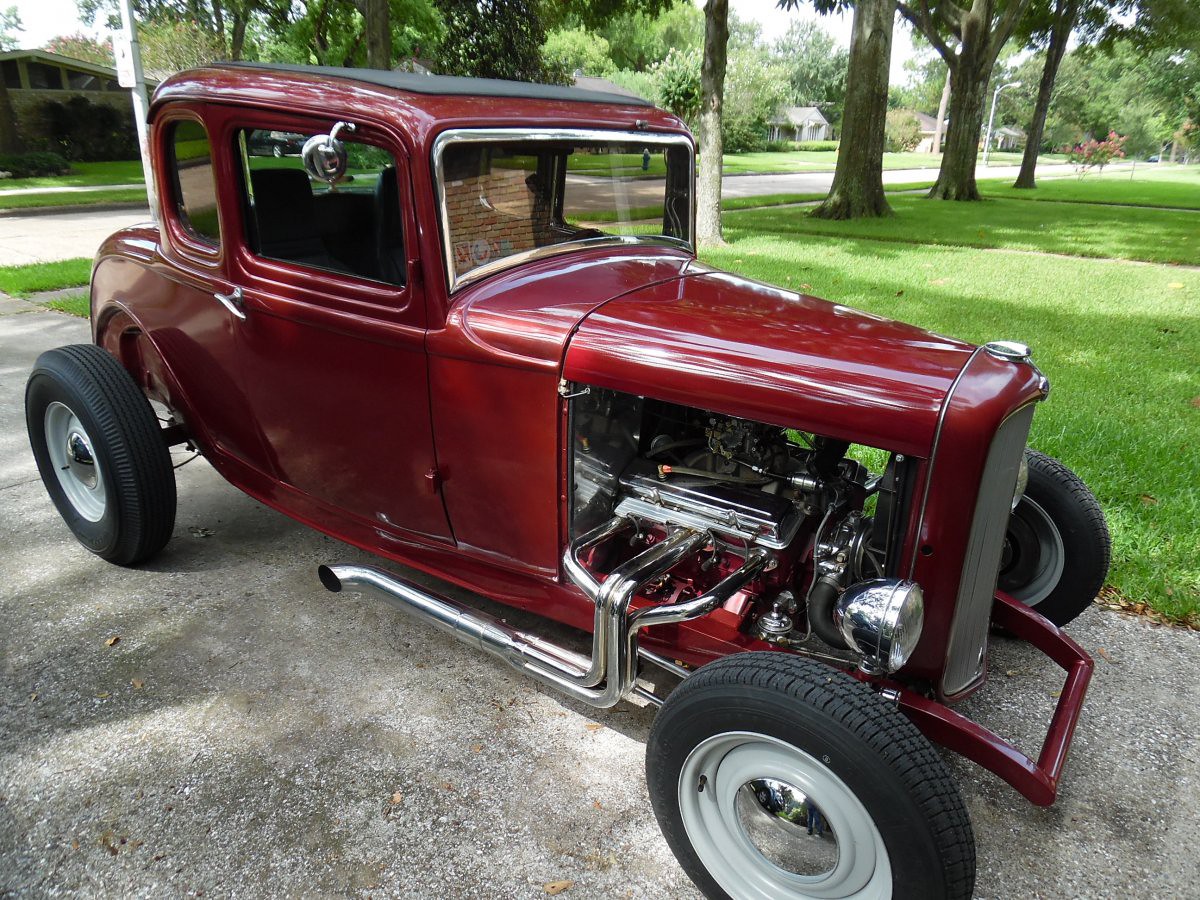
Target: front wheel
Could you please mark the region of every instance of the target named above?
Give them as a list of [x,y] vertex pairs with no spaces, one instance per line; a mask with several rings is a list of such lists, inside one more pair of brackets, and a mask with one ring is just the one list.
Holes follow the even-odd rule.
[[74,345],[47,351],[38,358],[26,388],[26,419],[31,446],[43,483],[69,528],[85,547],[110,562],[127,566],[144,560],[161,550],[172,534],[176,508],[176,489],[169,451],[148,400],[116,359],[95,345]]
[[1009,518],[997,587],[1030,606],[1057,626],[1065,625],[1087,609],[1102,588],[1110,565],[1111,539],[1101,507],[1089,488],[1077,475],[1059,461],[1038,451],[1027,450],[1028,480],[1024,496]]
[[660,710],[647,745],[647,776],[652,802],[662,831],[682,867],[707,897],[745,900],[798,900],[802,898],[969,898],[975,873],[974,838],[963,802],[940,757],[912,723],[868,687],[826,666],[783,653],[740,653],[706,665],[680,685]]

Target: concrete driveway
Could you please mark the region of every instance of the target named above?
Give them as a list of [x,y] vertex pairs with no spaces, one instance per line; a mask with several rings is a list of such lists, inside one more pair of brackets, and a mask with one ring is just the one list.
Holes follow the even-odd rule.
[[[602,714],[574,704],[369,599],[321,590],[314,571],[318,563],[368,557],[268,510],[225,484],[202,460],[178,470],[180,509],[174,540],[156,561],[136,569],[110,567],[76,545],[52,507],[35,472],[24,434],[21,393],[28,370],[42,349],[88,339],[85,322],[3,300],[0,316],[0,896],[240,896],[544,897],[547,882],[572,881],[567,898],[695,898],[657,831],[646,796],[642,756],[653,713],[627,704]],[[1196,897],[1200,866],[1193,842],[1200,825],[1200,692],[1195,674],[1200,635],[1160,628],[1093,607],[1071,631],[1097,658],[1096,674],[1057,806],[1038,810],[974,765],[949,756],[971,814],[979,844],[978,897]],[[992,655],[992,683],[964,711],[1031,747],[1040,739],[1061,681],[1054,667],[1020,645],[997,638]],[[562,630],[513,613],[509,620],[569,640]]]

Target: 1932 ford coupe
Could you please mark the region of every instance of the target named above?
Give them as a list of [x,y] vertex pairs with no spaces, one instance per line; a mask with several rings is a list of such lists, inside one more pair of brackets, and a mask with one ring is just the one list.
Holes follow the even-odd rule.
[[[90,293],[94,344],[56,349],[40,357],[27,386],[28,433],[48,492],[85,547],[115,563],[132,566],[159,551],[172,535],[176,498],[168,447],[189,442],[230,482],[264,503],[342,540],[506,603],[592,633],[591,656],[580,655],[375,567],[329,564],[318,575],[329,590],[365,589],[582,703],[607,708],[634,694],[661,707],[648,742],[647,773],[653,810],[687,874],[709,897],[969,897],[974,881],[974,841],[964,805],[931,741],[974,759],[1040,806],[1053,803],[1093,663],[1060,629],[1092,600],[1108,570],[1109,536],[1094,497],[1065,466],[1025,447],[1035,409],[1049,388],[1024,345],[1001,341],[978,347],[710,268],[693,253],[695,144],[678,118],[632,98],[567,88],[357,70],[223,65],[180,73],[159,87],[149,115],[160,221],[115,233],[97,254]],[[1037,760],[951,709],[984,684],[992,630],[1032,643],[1067,674]],[[680,684],[665,697],[643,677],[650,669]]]

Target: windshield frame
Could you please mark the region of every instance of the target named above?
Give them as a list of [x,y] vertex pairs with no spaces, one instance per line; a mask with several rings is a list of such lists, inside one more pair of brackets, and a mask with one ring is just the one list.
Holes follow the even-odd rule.
[[[462,128],[447,130],[438,135],[432,146],[432,162],[447,291],[452,294],[469,284],[498,272],[533,260],[593,247],[632,245],[666,246],[695,254],[696,200],[696,149],[689,134],[677,132],[655,132],[608,129],[536,128]],[[662,235],[608,235],[546,245],[517,253],[484,264],[460,275],[456,275],[444,177],[444,151],[448,146],[465,143],[515,142],[564,141],[641,144],[658,147],[679,147],[687,150],[690,192],[688,231],[689,241]]]

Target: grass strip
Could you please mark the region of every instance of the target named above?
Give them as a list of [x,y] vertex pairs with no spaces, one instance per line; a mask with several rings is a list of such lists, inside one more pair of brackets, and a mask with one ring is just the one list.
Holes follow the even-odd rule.
[[92,262],[91,258],[76,258],[59,261],[0,267],[0,291],[15,297],[28,297],[30,294],[73,287],[85,286],[89,283]]
[[73,206],[89,206],[112,203],[148,203],[145,188],[125,188],[123,189],[101,190],[81,192],[39,193],[4,195],[0,194],[0,209],[28,209]]
[[90,318],[90,295],[86,291],[75,294],[69,294],[41,302],[47,308],[83,318]]

